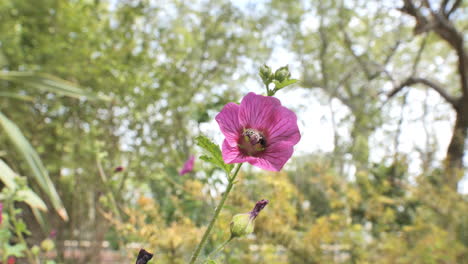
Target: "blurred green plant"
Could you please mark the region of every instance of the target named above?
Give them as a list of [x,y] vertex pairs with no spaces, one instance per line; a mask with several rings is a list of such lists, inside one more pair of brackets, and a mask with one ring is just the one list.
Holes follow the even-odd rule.
[[[59,195],[44,166],[39,156],[30,143],[13,121],[9,119],[0,111],[0,125],[10,140],[26,161],[31,171],[34,178],[50,200],[53,206],[62,219],[68,221],[68,215]],[[43,91],[53,92],[62,95],[75,98],[86,98],[90,100],[109,100],[108,97],[96,95],[86,91],[67,81],[45,74],[26,72],[16,72],[2,71],[0,74],[0,80],[10,81],[26,87],[39,89]],[[0,96],[29,100],[29,97],[25,97],[20,94],[4,93],[0,93]],[[9,185],[4,181],[7,187],[11,186],[11,180]],[[46,209],[45,203],[41,209]],[[2,180],[5,180],[7,176],[3,176]],[[7,173],[11,176],[12,172],[10,168],[11,173]],[[35,209],[38,207],[32,207]]]
[[[35,245],[29,246],[26,237],[32,234],[28,229],[26,224],[22,218],[23,209],[16,207],[14,203],[21,202],[25,202],[32,208],[43,210],[47,210],[44,203],[27,185],[25,178],[18,176],[5,164],[0,159],[0,166],[1,178],[7,187],[2,189],[0,196],[1,205],[3,210],[0,210],[0,260],[5,264],[9,258],[19,258],[26,257],[30,264],[40,263],[40,256],[54,249],[54,243],[51,239],[47,238],[40,243],[40,246]],[[49,260],[45,263],[56,263]]]

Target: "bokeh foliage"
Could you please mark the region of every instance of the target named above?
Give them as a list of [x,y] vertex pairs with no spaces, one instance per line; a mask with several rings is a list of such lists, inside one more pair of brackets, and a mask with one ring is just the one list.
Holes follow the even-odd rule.
[[[43,199],[50,210],[44,227],[40,227],[29,208],[18,200],[10,199],[8,205],[22,208],[16,215],[32,232],[26,237],[30,248],[47,238],[51,230],[56,230],[56,260],[60,263],[79,263],[65,258],[65,240],[91,241],[91,247],[83,249],[81,263],[97,263],[102,242],[106,240],[115,251],[133,261],[137,252],[125,247],[133,241],[155,253],[155,263],[185,263],[200,238],[226,183],[222,170],[197,158],[203,153],[194,140],[205,127],[216,128],[213,118],[226,102],[236,101],[255,84],[262,87],[256,71],[281,43],[291,56],[281,64],[292,63],[291,72],[302,72],[300,85],[329,105],[336,99],[348,111],[344,118],[335,120],[334,151],[295,154],[294,159],[282,173],[269,173],[245,167],[204,251],[206,255],[229,237],[229,223],[233,214],[250,212],[256,200],[269,199],[270,203],[256,221],[255,235],[233,240],[216,256],[219,263],[462,263],[468,258],[468,198],[442,182],[445,169],[432,153],[441,147],[436,142],[419,151],[425,158],[417,176],[408,172],[413,158],[398,149],[399,120],[392,113],[405,105],[413,106],[404,95],[387,101],[388,84],[396,84],[412,71],[431,77],[444,75],[451,92],[456,92],[456,62],[446,45],[433,33],[414,36],[412,19],[401,15],[398,4],[386,4],[379,1],[266,1],[243,8],[227,0],[193,1],[121,0],[117,1],[3,0],[0,4],[0,64],[2,72],[31,72],[64,79],[93,95],[110,98],[106,101],[83,97],[73,98],[51,91],[26,88],[22,83],[0,80],[0,94],[14,94],[20,97],[0,96],[0,111],[16,124],[38,153],[68,212],[69,221],[65,222],[51,210],[51,200]],[[4,132],[0,129],[0,158],[14,171],[27,177],[29,188],[41,197],[48,197],[31,176],[28,166]],[[181,176],[177,172],[191,153],[197,156],[195,172]],[[454,23],[463,30],[467,22],[465,1],[453,17]],[[386,130],[385,139],[373,145],[373,137],[380,128]],[[387,153],[378,159],[372,156],[378,147]],[[444,56],[444,66],[433,62]],[[117,166],[125,167],[123,171],[114,171]],[[443,120],[451,115],[442,112]]]

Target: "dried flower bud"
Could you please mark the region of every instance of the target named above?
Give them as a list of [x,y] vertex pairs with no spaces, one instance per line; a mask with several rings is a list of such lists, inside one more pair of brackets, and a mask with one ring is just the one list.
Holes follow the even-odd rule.
[[254,231],[254,222],[260,211],[267,205],[269,201],[267,200],[261,200],[256,203],[256,204],[252,211],[248,213],[242,214],[238,214],[233,217],[230,228],[231,230],[231,236],[232,238],[236,237],[240,237],[251,233]]
[[141,249],[138,254],[136,264],[145,264],[150,260],[152,259],[153,255],[145,250],[146,249]]
[[122,166],[117,166],[114,170],[115,173],[124,171],[125,168]]

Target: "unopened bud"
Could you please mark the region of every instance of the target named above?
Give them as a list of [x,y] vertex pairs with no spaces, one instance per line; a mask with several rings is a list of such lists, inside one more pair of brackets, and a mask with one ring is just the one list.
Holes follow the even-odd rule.
[[232,238],[237,237],[241,237],[248,234],[252,233],[254,230],[254,222],[260,211],[267,205],[269,201],[267,200],[261,200],[256,203],[256,204],[254,208],[251,212],[242,214],[238,214],[233,217],[231,224],[231,236]]
[[233,217],[231,224],[231,237],[239,237],[252,233],[254,229],[254,219],[251,218],[249,213],[244,213],[246,214],[238,214]]
[[53,250],[55,248],[55,244],[52,240],[48,238],[48,239],[43,240],[41,243],[41,248],[45,251],[47,252]]
[[117,166],[114,170],[115,173],[124,171],[125,168],[122,166]]
[[291,75],[289,71],[288,66],[284,66],[275,71],[275,79],[280,82],[281,82],[289,78]]
[[150,253],[144,249],[140,249],[139,254],[138,253],[136,264],[145,264],[150,260],[152,259],[153,255],[154,254]]
[[31,249],[31,253],[34,255],[38,255],[40,252],[40,248],[36,245],[34,245]]
[[272,77],[272,73],[271,68],[264,64],[259,69],[259,74],[262,79],[262,80],[267,86],[271,81]]

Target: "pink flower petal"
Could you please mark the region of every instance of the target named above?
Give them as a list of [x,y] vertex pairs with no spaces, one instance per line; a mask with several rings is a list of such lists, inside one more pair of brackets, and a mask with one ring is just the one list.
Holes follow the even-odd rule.
[[249,163],[260,168],[271,171],[280,171],[288,160],[289,160],[293,153],[293,145],[286,142],[280,142],[271,145],[258,157],[247,157]]
[[267,143],[268,145],[277,143],[278,142],[286,142],[294,145],[298,143],[301,137],[297,123],[297,117],[295,113],[285,107],[281,106],[275,109],[274,115],[274,119],[269,126],[267,131],[268,135],[267,136],[268,140]]
[[238,146],[231,146],[228,142],[226,138],[223,142],[222,149],[222,153],[223,159],[227,164],[238,163],[246,162],[247,161],[247,157],[243,155],[240,151]]
[[215,118],[218,123],[223,134],[225,135],[226,139],[231,146],[237,146],[237,142],[239,137],[240,132],[242,128],[239,123],[239,116],[238,118],[240,106],[234,103],[227,103],[221,111]]
[[269,127],[275,117],[274,113],[277,107],[281,105],[280,101],[276,98],[267,96],[257,95],[251,92],[244,97],[241,102],[239,112],[239,121],[240,125],[244,128],[254,128],[258,130],[264,130]]
[[294,112],[281,105],[280,101],[273,97],[268,97],[249,92],[242,100],[240,106],[233,103],[228,103],[216,117],[217,122],[226,138],[223,143],[222,150],[223,159],[227,163],[239,163],[246,162],[266,170],[275,171],[280,171],[293,154],[293,146],[298,143],[301,137],[297,123],[297,118]]

